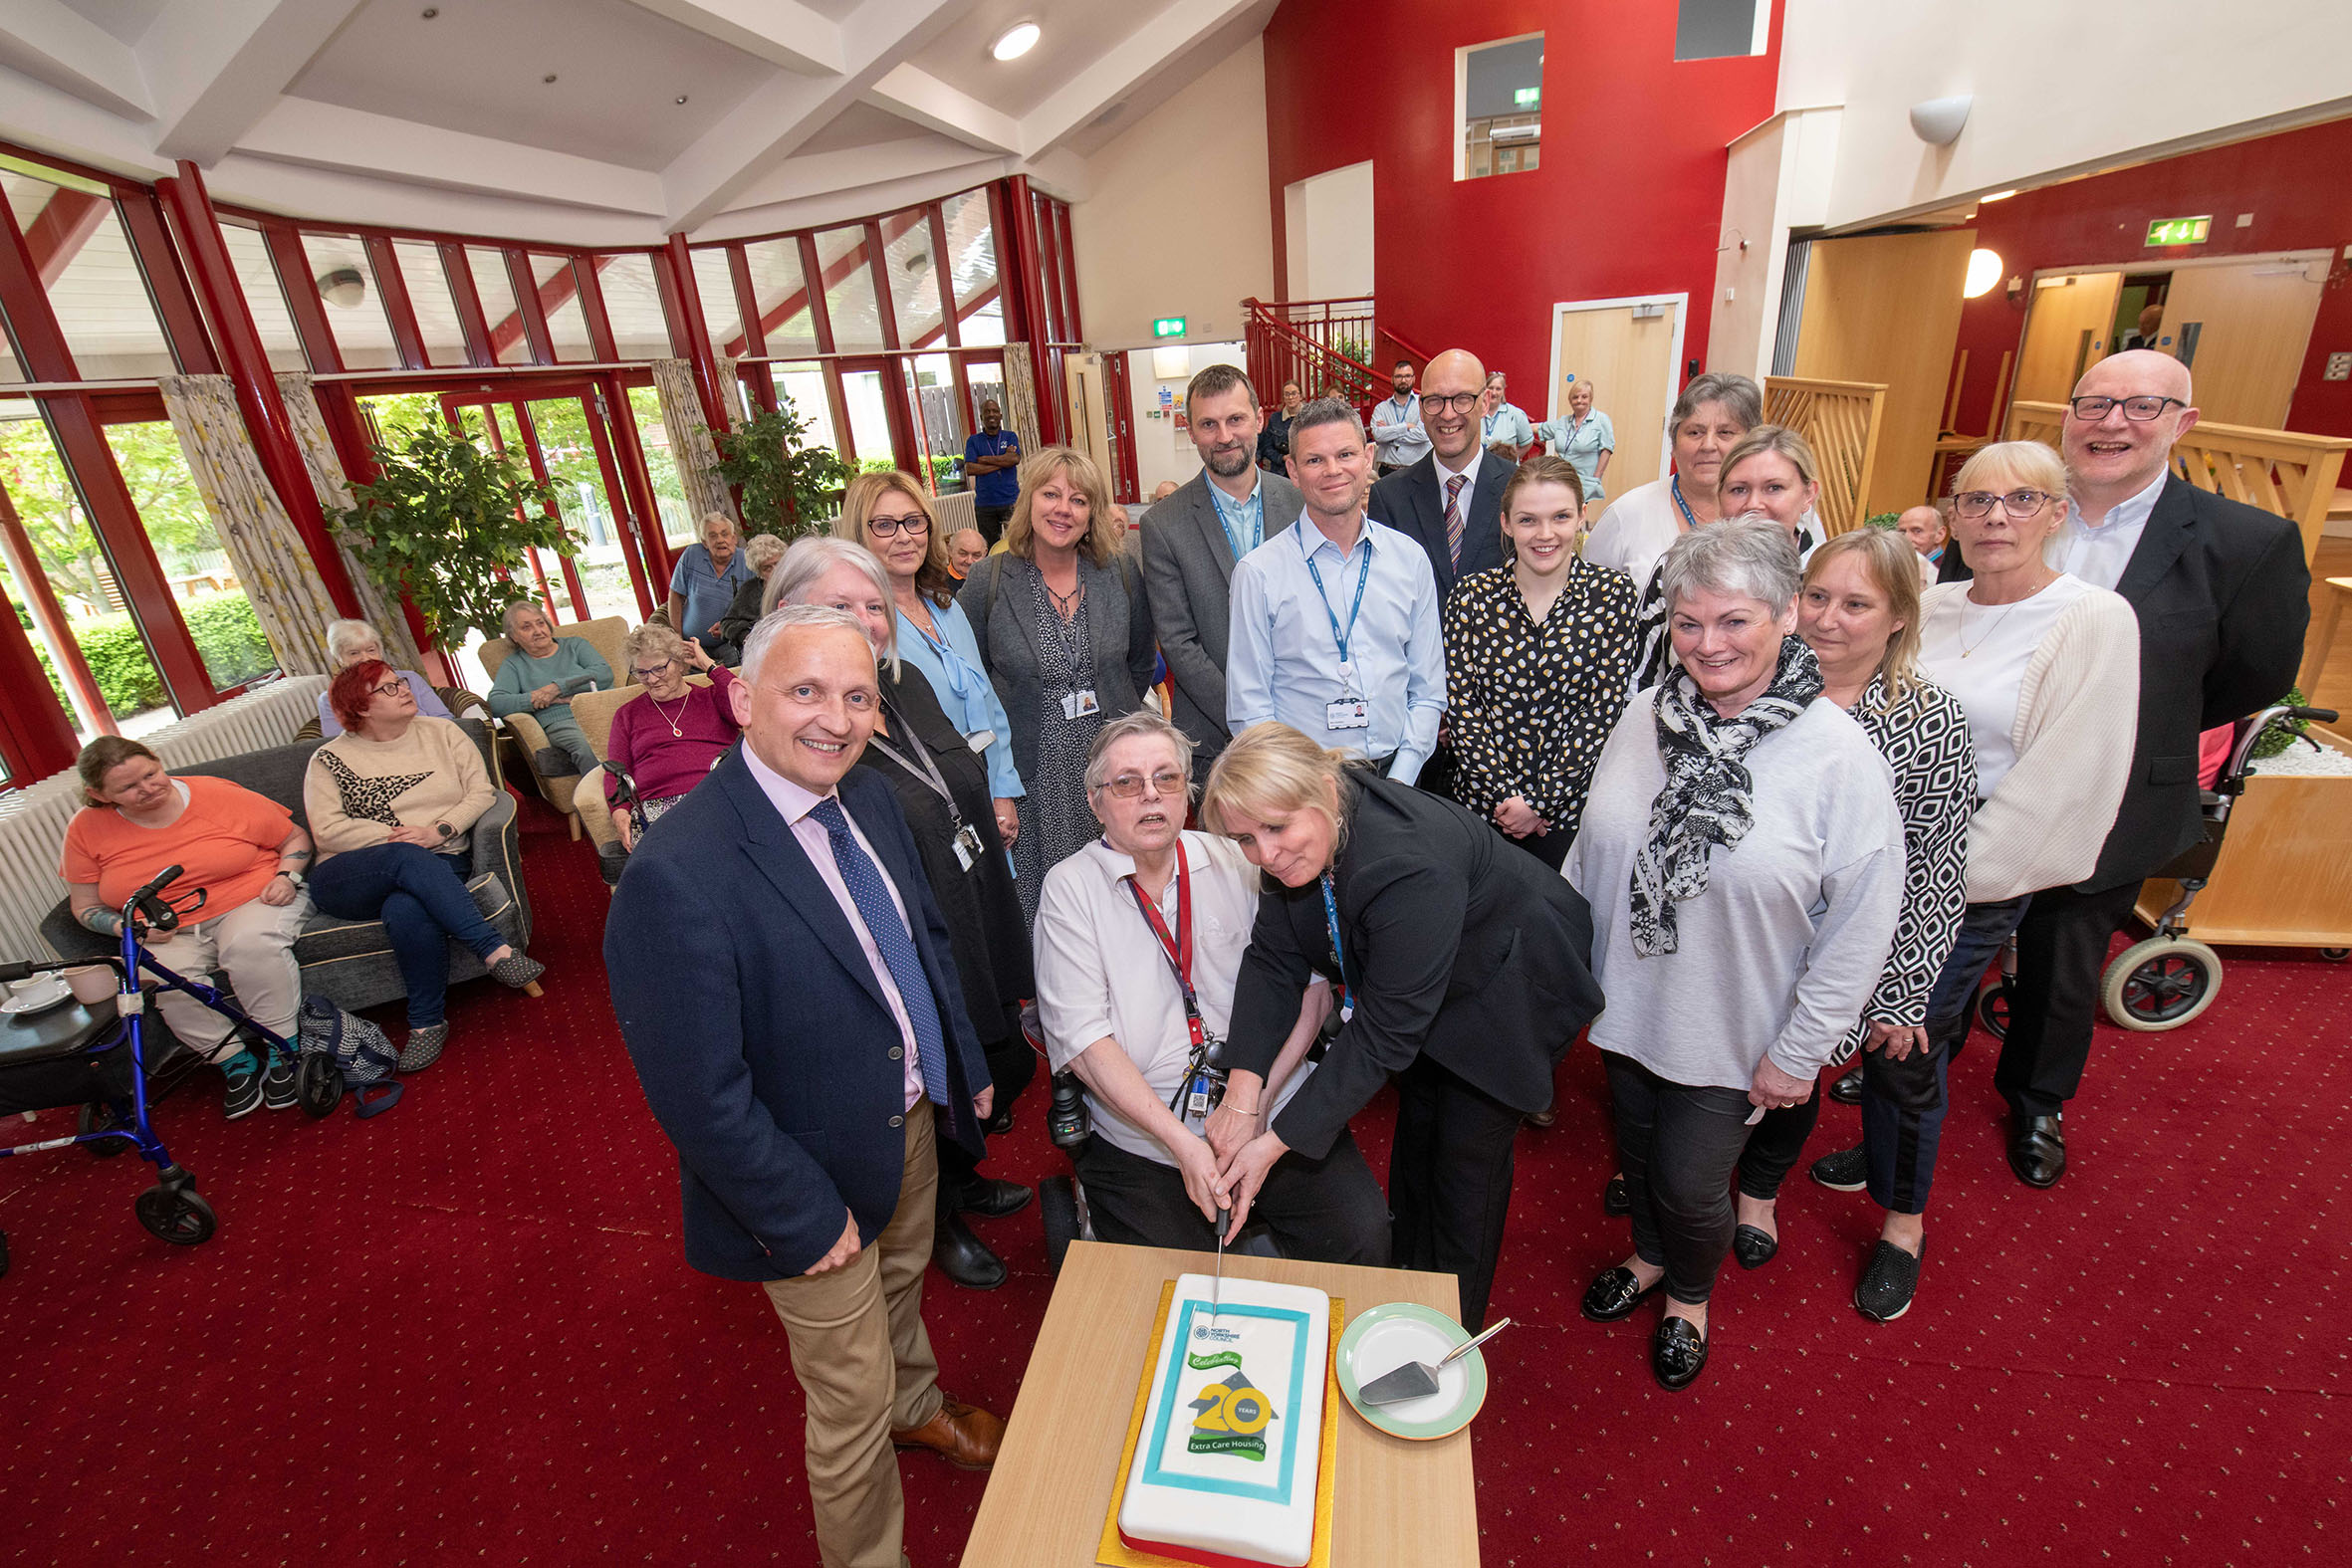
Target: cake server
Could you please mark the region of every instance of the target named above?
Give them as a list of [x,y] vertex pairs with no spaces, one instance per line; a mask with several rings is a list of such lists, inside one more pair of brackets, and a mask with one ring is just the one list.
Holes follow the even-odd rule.
[[1381,1405],[1438,1392],[1437,1370],[1484,1343],[1512,1324],[1507,1316],[1473,1338],[1454,1348],[1433,1365],[1416,1361],[1408,1362],[1359,1387],[1356,1398],[1360,1404]]

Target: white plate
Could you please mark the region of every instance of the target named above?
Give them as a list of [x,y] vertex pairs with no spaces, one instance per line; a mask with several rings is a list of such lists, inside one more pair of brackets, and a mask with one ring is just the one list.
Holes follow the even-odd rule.
[[18,1015],[38,1012],[74,1000],[73,993],[60,982],[60,992],[54,996],[28,1001],[23,997],[11,996],[6,1001],[0,1001],[0,1013]]
[[1477,1351],[1437,1369],[1438,1391],[1420,1398],[1365,1407],[1355,1399],[1358,1387],[1411,1361],[1434,1365],[1468,1336],[1460,1326],[1432,1311],[1408,1303],[1393,1303],[1364,1312],[1343,1336],[1337,1373],[1344,1398],[1372,1425],[1394,1436],[1423,1441],[1451,1435],[1476,1416],[1487,1394],[1487,1381],[1482,1354]]

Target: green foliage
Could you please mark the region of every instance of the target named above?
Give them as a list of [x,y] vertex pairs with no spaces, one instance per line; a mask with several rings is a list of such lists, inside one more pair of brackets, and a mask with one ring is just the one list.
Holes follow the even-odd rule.
[[436,416],[422,419],[372,455],[381,472],[375,484],[353,486],[354,507],[326,513],[387,599],[406,592],[435,640],[455,647],[471,627],[498,636],[505,606],[530,594],[523,582],[533,547],[571,558],[579,545],[553,509],[554,491],[536,481],[515,451],[490,452],[456,436]]
[[1886,512],[1869,516],[1865,521],[1865,527],[1884,530],[1892,530],[1897,527],[1900,514],[1896,512]]
[[869,457],[859,461],[857,468],[858,473],[888,473],[896,468],[895,458],[891,457]]
[[956,476],[961,461],[959,457],[945,456],[935,456],[929,459],[929,467],[935,491],[944,492],[952,488],[959,482]]
[[[6,486],[45,574],[59,593],[104,606],[112,571],[82,509],[72,476],[40,419],[0,420],[0,485]],[[221,548],[170,424],[164,422],[107,425],[106,435],[119,472],[167,576],[196,569]]]
[[[2256,742],[2249,755],[2251,760],[2258,761],[2276,757],[2287,751],[2308,729],[2308,720],[2286,719],[2276,723]],[[2277,702],[2289,706],[2307,706],[2307,697],[2297,686],[2288,690]]]
[[[126,613],[113,613],[76,623],[75,637],[111,713],[118,719],[165,706],[169,697],[135,624]],[[279,667],[246,597],[241,592],[201,596],[180,606],[183,617],[215,688],[232,688]],[[36,642],[35,651],[60,706],[73,711],[60,676],[51,663],[47,648]],[[30,617],[19,607],[19,618],[30,627]]]
[[238,685],[278,668],[279,663],[259,625],[249,601],[242,593],[208,595],[182,605],[182,614],[216,689]]
[[775,411],[761,411],[729,432],[712,432],[718,455],[715,474],[738,493],[745,535],[770,533],[788,541],[823,532],[852,471],[831,448],[802,444],[810,430],[786,396]]

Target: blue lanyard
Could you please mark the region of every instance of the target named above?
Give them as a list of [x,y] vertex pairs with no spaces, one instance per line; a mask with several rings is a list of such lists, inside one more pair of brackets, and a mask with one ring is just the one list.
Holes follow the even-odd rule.
[[1340,972],[1340,1005],[1344,1012],[1352,1009],[1351,989],[1346,979],[1347,974],[1336,909],[1333,876],[1327,870],[1320,878],[1321,893],[1326,914],[1327,930],[1331,944],[1334,961]]
[[[1263,511],[1261,506],[1259,528],[1252,533],[1249,547],[1245,549],[1238,530],[1240,519],[1246,516],[1251,505],[1262,502],[1261,490],[1254,486],[1250,502],[1233,503],[1211,482],[1212,504],[1237,562],[1264,541],[1260,537],[1263,531]],[[1236,517],[1229,521],[1228,512],[1229,503]]]
[[1670,479],[1670,495],[1680,512],[1686,528],[1695,529],[1699,526],[1692,511],[1683,496],[1677,475]]
[[1303,534],[1311,527],[1303,518],[1295,526],[1300,534],[1299,543],[1304,560],[1318,593],[1318,598],[1325,609],[1341,664],[1349,663],[1349,645],[1360,610],[1371,562],[1372,545],[1368,536],[1361,539],[1365,555],[1346,627],[1342,630]]

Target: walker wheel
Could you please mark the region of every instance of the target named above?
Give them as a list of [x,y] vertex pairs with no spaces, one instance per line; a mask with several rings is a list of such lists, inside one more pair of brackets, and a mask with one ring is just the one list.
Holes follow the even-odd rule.
[[1050,1272],[1058,1276],[1071,1241],[1078,1237],[1081,1229],[1074,1183],[1070,1177],[1057,1176],[1042,1181],[1039,1186],[1039,1203]]
[[190,1188],[162,1183],[142,1193],[135,1202],[135,1212],[141,1225],[159,1238],[177,1245],[197,1245],[209,1240],[217,1229],[216,1215],[208,1202]]
[[[109,1101],[84,1105],[79,1113],[78,1132],[84,1135],[123,1128],[127,1125]],[[121,1138],[105,1138],[85,1145],[93,1158],[108,1159],[119,1156],[132,1146]]]
[[2219,956],[2207,945],[2188,938],[2154,937],[2126,949],[2107,967],[2100,992],[2106,1012],[2117,1025],[2134,1031],[2161,1031],[2179,1028],[2199,1016],[2212,1003],[2220,989],[2222,966]]
[[2011,994],[2009,985],[2003,980],[1998,980],[1979,992],[1977,1007],[1978,1020],[1990,1036],[1997,1040],[2005,1040],[2010,1020]]
[[342,1097],[345,1089],[343,1073],[332,1055],[322,1052],[313,1052],[302,1055],[298,1069],[298,1102],[306,1115],[313,1119],[322,1119],[332,1114]]
[[2334,963],[2341,963],[2346,961],[2348,957],[2352,957],[2352,948],[2335,947],[2318,949],[2319,956],[2326,961]]

